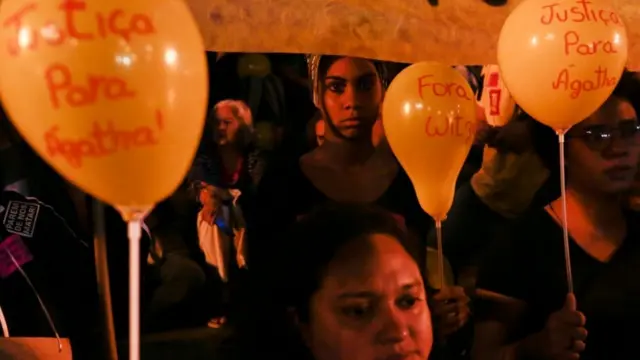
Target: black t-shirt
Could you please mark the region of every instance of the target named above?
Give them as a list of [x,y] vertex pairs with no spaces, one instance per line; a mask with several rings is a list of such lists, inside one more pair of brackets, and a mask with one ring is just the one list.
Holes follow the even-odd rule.
[[[634,275],[640,273],[640,216],[636,213],[628,213],[628,235],[621,246],[606,264],[592,257],[571,239],[570,246],[574,289],[579,310],[585,314],[588,334],[585,351],[580,359],[593,360],[637,359],[637,350],[635,342],[640,334],[640,282]],[[550,314],[560,309],[568,292],[565,267],[562,229],[545,210],[541,209],[531,213],[516,227],[510,238],[495,244],[479,273],[477,286],[526,301],[529,306],[527,315],[520,324],[518,332],[509,335],[515,340],[542,330]]]
[[[258,262],[258,266],[273,264],[277,259],[281,237],[293,223],[319,206],[333,201],[313,185],[300,168],[299,160],[295,159],[278,164],[270,168],[263,178],[258,190],[256,211],[251,226],[249,250],[250,260]],[[418,234],[426,242],[426,235],[433,225],[433,221],[421,208],[410,180],[405,172],[400,168],[396,177],[385,192],[374,203],[402,219],[407,227]]]
[[[71,339],[75,358],[91,350],[94,345],[91,336],[96,334],[98,323],[98,304],[97,289],[92,250],[88,245],[79,240],[63,218],[52,207],[33,198],[27,198],[15,192],[5,191],[0,194],[0,218],[2,222],[0,229],[0,306],[6,319],[10,335],[17,337],[54,337],[54,332],[30,284],[35,288],[50,316],[59,335]],[[24,274],[15,266],[17,262]]]

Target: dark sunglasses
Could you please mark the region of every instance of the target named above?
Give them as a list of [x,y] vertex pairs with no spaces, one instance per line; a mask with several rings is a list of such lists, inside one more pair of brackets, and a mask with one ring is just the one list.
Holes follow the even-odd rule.
[[589,146],[596,149],[605,149],[610,143],[616,134],[620,140],[633,140],[640,132],[640,124],[637,119],[622,120],[616,126],[602,125],[593,125],[571,131],[567,134],[569,139],[581,139]]

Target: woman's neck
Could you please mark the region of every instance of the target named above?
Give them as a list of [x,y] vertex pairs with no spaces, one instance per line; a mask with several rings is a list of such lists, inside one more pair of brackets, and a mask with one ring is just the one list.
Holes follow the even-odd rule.
[[567,186],[566,195],[567,193],[567,208],[569,213],[577,213],[594,226],[600,229],[605,229],[618,226],[624,221],[624,217],[619,196],[611,194],[589,191],[584,191],[579,188]]
[[375,148],[370,139],[354,140],[340,140],[326,139],[324,143],[319,147],[319,151],[336,166],[345,167],[349,167],[361,165],[367,162],[371,158],[375,151]]

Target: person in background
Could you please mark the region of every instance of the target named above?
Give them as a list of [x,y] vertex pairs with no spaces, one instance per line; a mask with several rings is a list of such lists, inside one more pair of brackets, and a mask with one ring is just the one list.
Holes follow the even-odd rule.
[[286,260],[282,265],[279,285],[273,290],[279,293],[295,330],[290,344],[282,344],[283,332],[274,335],[279,339],[261,338],[260,349],[271,353],[284,352],[282,358],[325,360],[428,359],[433,341],[430,313],[427,303],[428,297],[419,265],[420,245],[386,210],[373,207],[353,205],[332,205],[317,209],[302,219],[290,230],[285,241],[288,245]]
[[[502,358],[515,359],[597,359],[618,360],[634,358],[637,354],[638,323],[640,319],[640,284],[630,274],[640,272],[640,218],[637,212],[630,212],[622,200],[632,186],[640,158],[640,135],[639,110],[640,82],[625,73],[610,97],[593,115],[574,126],[566,135],[566,191],[569,245],[574,291],[568,295],[563,238],[562,200],[558,197],[549,202],[547,206],[530,211],[514,226],[509,236],[493,246],[480,269],[477,287],[504,295],[514,300],[500,304],[478,305],[473,357],[477,360]],[[559,168],[557,137],[552,129],[535,122],[534,146],[549,169]],[[560,177],[552,176],[556,183]]]
[[[245,191],[249,191],[257,186],[261,177],[260,155],[255,152],[253,133],[253,119],[251,111],[245,103],[239,100],[223,100],[215,105],[206,124],[203,145],[194,163],[191,180],[204,182],[209,185],[227,188],[233,187]],[[204,178],[193,178],[199,176]]]
[[227,202],[232,201],[233,205],[242,210],[244,219],[248,220],[253,213],[253,205],[257,187],[267,166],[263,154],[256,149],[254,139],[253,118],[250,110],[244,102],[237,100],[224,100],[215,105],[205,128],[209,135],[205,139],[201,148],[187,177],[188,184],[197,192],[196,197],[201,204],[200,219],[211,224],[215,214],[213,210],[219,207],[219,202],[224,198]]
[[308,145],[309,149],[314,149],[319,146],[323,144],[325,136],[325,124],[320,111],[318,111],[311,119],[308,123],[307,128],[307,133]]
[[[213,142],[208,151],[203,151],[198,155],[188,176],[188,180],[200,205],[195,221],[197,225],[200,248],[203,252],[208,266],[215,268],[217,275],[223,282],[221,291],[227,299],[236,298],[223,301],[232,304],[242,301],[245,275],[248,264],[246,258],[246,224],[254,213],[253,209],[257,186],[261,179],[265,164],[261,153],[255,150],[252,114],[247,105],[239,100],[226,100],[217,104],[212,111],[208,124]],[[221,317],[217,317],[214,322],[218,323],[225,320]]]

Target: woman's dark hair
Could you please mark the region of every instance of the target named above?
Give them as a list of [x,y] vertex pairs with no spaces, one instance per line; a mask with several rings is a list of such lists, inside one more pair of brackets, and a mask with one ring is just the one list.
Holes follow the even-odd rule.
[[[537,121],[533,121],[532,130],[532,140],[534,149],[544,164],[552,174],[558,174],[560,165],[559,160],[559,147],[558,138],[554,130],[547,126]],[[611,96],[623,99],[630,102],[636,113],[640,115],[640,80],[636,77],[635,73],[624,70],[619,82],[615,88]]]
[[321,58],[318,65],[318,81],[323,82],[330,67],[338,60],[342,58],[341,56],[326,55]]
[[[318,64],[317,81],[319,85],[317,89],[319,92],[320,112],[319,110],[320,117],[328,116],[324,101],[323,95],[326,89],[324,84],[326,77],[327,73],[329,69],[335,62],[342,57],[336,56],[322,56]],[[334,132],[339,133],[331,121],[328,121],[327,124]]]
[[293,309],[300,320],[304,322],[308,320],[310,299],[320,286],[327,267],[341,249],[351,241],[362,239],[374,234],[385,234],[396,238],[399,242],[416,261],[420,264],[417,245],[409,234],[388,211],[375,207],[360,205],[329,204],[317,209],[294,225],[288,234],[286,245],[286,263],[282,270],[285,287],[285,306]]

